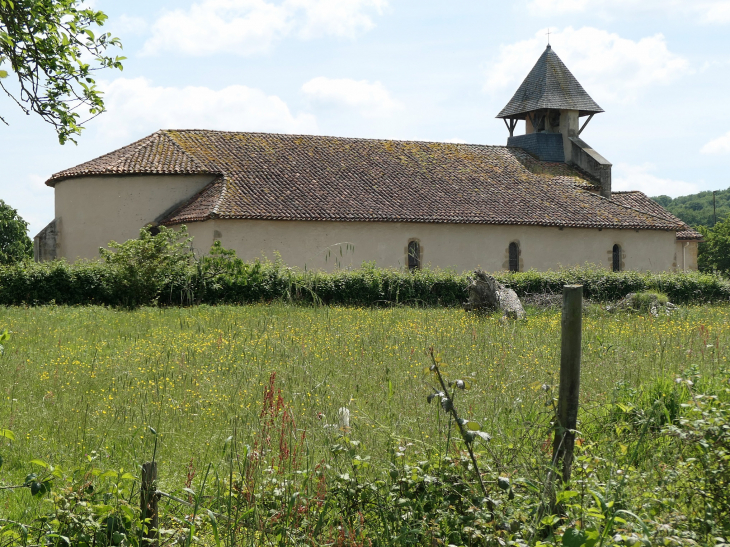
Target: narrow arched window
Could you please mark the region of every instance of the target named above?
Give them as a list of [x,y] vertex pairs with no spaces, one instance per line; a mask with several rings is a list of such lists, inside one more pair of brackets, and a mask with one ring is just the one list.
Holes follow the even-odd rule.
[[421,265],[421,251],[419,242],[415,240],[411,240],[408,244],[408,268],[411,272],[416,269],[420,269]]
[[614,244],[612,251],[612,269],[615,273],[621,271],[621,248],[618,244]]
[[511,242],[508,249],[509,255],[509,271],[514,272],[519,272],[519,245],[515,242]]

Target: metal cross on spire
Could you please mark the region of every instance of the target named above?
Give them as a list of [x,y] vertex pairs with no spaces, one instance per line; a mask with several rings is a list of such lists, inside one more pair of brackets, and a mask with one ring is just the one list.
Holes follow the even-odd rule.
[[548,45],[550,45],[550,37],[551,31],[550,33],[550,28],[548,28],[547,37],[548,35]]

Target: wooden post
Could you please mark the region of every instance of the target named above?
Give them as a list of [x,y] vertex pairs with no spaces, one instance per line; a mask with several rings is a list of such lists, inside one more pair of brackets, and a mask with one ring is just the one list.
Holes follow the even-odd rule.
[[575,439],[575,433],[579,403],[582,330],[582,307],[583,285],[565,285],[563,291],[561,358],[560,381],[557,420],[553,449],[553,464],[556,468],[562,461],[562,478],[564,483],[570,479]]
[[158,547],[157,539],[159,523],[158,520],[158,497],[156,493],[157,473],[157,464],[155,461],[142,464],[141,497],[141,515],[143,520],[150,519],[145,525],[147,530],[143,533],[143,545],[151,547]]

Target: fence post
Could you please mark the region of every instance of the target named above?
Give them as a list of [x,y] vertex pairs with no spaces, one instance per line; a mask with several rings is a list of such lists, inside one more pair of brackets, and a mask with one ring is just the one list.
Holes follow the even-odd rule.
[[557,419],[553,448],[553,466],[557,467],[562,462],[562,478],[564,483],[570,479],[575,439],[579,401],[582,332],[582,309],[583,285],[566,285],[563,289],[563,294],[560,380]]
[[158,519],[158,497],[156,493],[157,473],[157,462],[146,462],[142,466],[141,493],[141,516],[144,522],[147,518],[146,530],[143,534],[143,540],[142,544],[151,547],[157,547],[157,537],[159,524]]

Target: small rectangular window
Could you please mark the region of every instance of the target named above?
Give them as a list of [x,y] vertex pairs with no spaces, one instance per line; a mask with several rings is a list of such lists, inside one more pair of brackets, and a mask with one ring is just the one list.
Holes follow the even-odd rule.
[[618,244],[614,244],[612,252],[612,269],[615,273],[621,271],[621,248]]
[[511,242],[509,245],[509,271],[514,272],[519,272],[519,245],[515,242]]
[[420,269],[421,265],[420,246],[419,242],[415,240],[411,240],[408,244],[408,268],[411,272],[416,269]]

